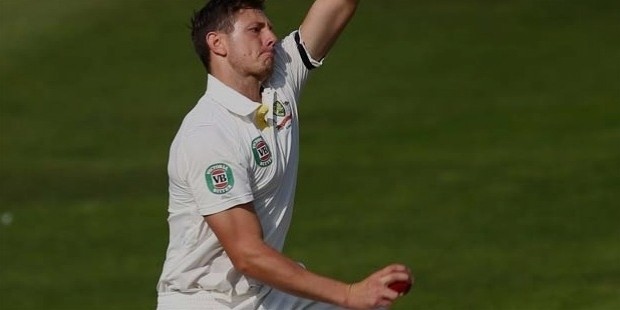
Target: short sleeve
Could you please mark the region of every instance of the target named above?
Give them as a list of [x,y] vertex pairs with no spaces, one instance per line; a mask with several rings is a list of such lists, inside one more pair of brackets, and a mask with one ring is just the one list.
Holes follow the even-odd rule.
[[269,82],[270,86],[274,88],[287,88],[291,91],[291,95],[298,99],[303,87],[309,75],[310,70],[320,67],[323,61],[318,61],[312,58],[301,39],[299,31],[294,31],[281,40],[276,47],[276,56],[273,75]]
[[186,179],[197,205],[199,213],[204,216],[217,213],[241,204],[251,202],[253,198],[248,173],[248,162],[239,148],[239,140],[233,138],[231,133],[227,133],[215,126],[204,126],[185,136],[183,146],[186,165]]

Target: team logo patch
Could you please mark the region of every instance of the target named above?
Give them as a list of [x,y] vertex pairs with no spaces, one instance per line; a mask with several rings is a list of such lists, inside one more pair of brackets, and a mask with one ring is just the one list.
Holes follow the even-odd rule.
[[279,101],[275,101],[274,106],[274,114],[277,116],[283,117],[286,116],[286,110],[283,104]]
[[273,161],[271,152],[268,145],[263,138],[259,136],[252,141],[252,150],[254,158],[257,164],[261,167],[266,167],[270,165]]
[[218,163],[208,167],[205,173],[206,182],[209,189],[212,193],[217,194],[223,194],[229,192],[233,188],[234,184],[234,179],[233,175],[232,170],[229,166],[223,163]]
[[285,128],[289,128],[291,126],[292,118],[292,111],[289,102],[282,102],[277,99],[274,103],[273,110],[274,118],[275,116],[276,127],[279,131]]

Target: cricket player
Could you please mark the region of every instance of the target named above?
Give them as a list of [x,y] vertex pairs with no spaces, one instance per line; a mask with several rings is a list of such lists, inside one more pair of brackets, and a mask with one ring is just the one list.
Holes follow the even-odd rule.
[[389,307],[400,295],[387,286],[393,282],[412,280],[407,266],[397,264],[388,265],[356,283],[346,283],[313,273],[281,253],[291,220],[298,167],[299,125],[297,106],[301,91],[311,71],[322,65],[322,61],[356,10],[357,0],[315,0],[300,26],[281,40],[276,39],[271,21],[265,16],[263,0],[211,0],[192,18],[192,37],[195,48],[208,73],[206,92],[184,119],[171,145],[168,164],[169,184],[169,244],[158,288],[158,310],[247,309],[369,309]]

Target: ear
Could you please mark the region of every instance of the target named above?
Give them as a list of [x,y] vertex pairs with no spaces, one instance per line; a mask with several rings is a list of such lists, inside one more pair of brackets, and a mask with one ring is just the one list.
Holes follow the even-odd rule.
[[225,43],[225,41],[221,34],[216,32],[209,32],[206,36],[206,41],[210,51],[211,51],[217,55],[222,56],[226,56],[227,52],[227,47]]

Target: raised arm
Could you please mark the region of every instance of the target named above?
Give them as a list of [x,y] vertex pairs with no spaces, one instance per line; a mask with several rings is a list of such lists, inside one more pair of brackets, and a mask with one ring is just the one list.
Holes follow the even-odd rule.
[[316,0],[311,7],[300,27],[301,38],[304,42],[308,51],[313,58],[319,60],[325,57],[354,13],[359,0]]

